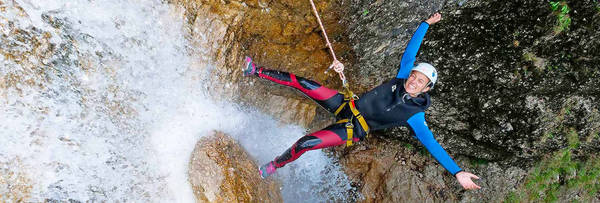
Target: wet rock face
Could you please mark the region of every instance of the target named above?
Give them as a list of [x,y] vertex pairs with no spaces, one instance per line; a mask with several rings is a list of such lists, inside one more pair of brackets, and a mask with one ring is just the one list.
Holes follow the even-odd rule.
[[458,197],[451,192],[454,188],[444,183],[444,171],[433,164],[426,157],[421,155],[416,151],[407,148],[389,139],[381,139],[374,137],[367,142],[342,151],[336,151],[336,155],[340,156],[340,163],[345,166],[344,169],[353,182],[356,182],[362,196],[361,202],[432,202],[435,200],[443,199],[456,201]]
[[[239,103],[251,105],[287,123],[299,124],[308,127],[317,112],[317,105],[294,90],[276,84],[272,82],[250,77],[242,77],[241,68],[244,56],[251,56],[257,65],[272,69],[291,72],[297,75],[317,81],[322,84],[333,88],[340,87],[340,81],[332,70],[327,74],[323,73],[332,61],[326,47],[309,3],[301,1],[268,1],[262,0],[232,1],[172,0],[171,4],[180,5],[187,10],[189,37],[196,57],[201,64],[212,64],[208,67],[196,67],[209,71],[214,77],[200,79],[207,80],[207,87],[216,99],[233,100]],[[338,19],[338,12],[322,12],[337,6],[338,1],[317,1],[316,6],[322,13],[321,17],[339,57],[352,56],[350,48],[344,43],[345,37],[343,27],[337,23]]]
[[[559,13],[552,10],[547,1],[430,1],[425,4],[418,2],[392,1],[350,1],[348,33],[358,60],[350,69],[351,75],[361,87],[367,89],[395,75],[403,49],[420,21],[425,19],[433,11],[442,8],[443,20],[429,29],[417,60],[431,63],[439,69],[440,80],[432,94],[433,104],[427,112],[427,120],[438,141],[458,160],[460,167],[486,178],[477,182],[485,188],[479,192],[460,193],[461,189],[454,188],[459,197],[435,195],[435,199],[477,201],[502,201],[507,194],[505,188],[515,188],[521,181],[529,167],[547,154],[567,146],[567,134],[574,131],[581,142],[574,150],[576,158],[598,153],[600,125],[598,110],[600,63],[598,32],[600,25],[596,2],[569,1],[571,23],[568,29],[557,32]],[[372,179],[368,177],[387,177],[383,180],[387,186],[398,179],[407,180],[405,175],[391,175],[390,171],[396,169],[396,163],[387,164],[376,164],[380,169],[362,168],[352,163],[388,163],[378,161],[395,154],[406,154],[401,151],[376,152],[352,149],[353,153],[342,153],[341,158],[348,168],[349,174],[363,184],[363,192],[382,179]],[[420,147],[407,129],[399,128],[373,133],[377,136],[403,141],[386,144],[398,145],[405,141]],[[456,181],[443,172],[444,185],[456,185]],[[384,147],[374,141],[367,141],[366,146]],[[410,168],[406,173],[424,170]],[[414,197],[428,196],[417,192]],[[384,186],[380,186],[376,191],[385,191]],[[419,184],[429,184],[424,180],[418,180]],[[353,158],[354,153],[362,154],[357,158]],[[382,200],[385,195],[373,199]]]
[[400,58],[406,44],[416,29],[419,22],[439,8],[443,5],[444,1],[439,0],[417,1],[373,1],[347,0],[343,2],[348,8],[346,16],[342,20],[343,24],[348,24],[347,35],[355,53],[356,62],[349,65],[350,66],[347,70],[351,75],[350,82],[357,88],[365,91],[395,76],[400,62]]
[[509,188],[515,187],[526,173],[523,169],[516,167],[502,167],[496,163],[474,163],[470,160],[461,158],[455,160],[467,171],[477,171],[477,175],[482,178],[476,182],[484,189],[473,192],[464,193],[457,181],[423,149],[416,148],[412,144],[400,142],[392,139],[373,137],[368,141],[354,147],[334,151],[335,155],[340,157],[340,163],[345,166],[344,170],[360,190],[362,197],[359,202],[435,202],[446,201],[455,202],[459,201],[474,202],[502,202],[506,195],[510,192]]
[[[432,29],[427,42],[421,52],[421,59],[435,62],[441,70],[441,81],[435,96],[437,105],[432,114],[450,116],[442,111],[451,108],[456,120],[452,122],[446,122],[437,128],[446,130],[443,134],[460,137],[483,148],[463,151],[470,155],[491,160],[519,159],[537,157],[547,152],[564,147],[567,143],[556,140],[564,140],[567,129],[575,128],[582,139],[600,131],[597,124],[598,92],[600,81],[596,76],[600,73],[598,63],[598,42],[591,41],[599,35],[589,29],[599,28],[598,23],[589,20],[598,19],[591,3],[573,2],[570,6],[573,12],[570,30],[559,33],[554,32],[557,16],[553,14],[548,3],[537,1],[481,2],[473,1],[460,8],[449,11],[444,22]],[[552,139],[541,140],[549,134],[555,134]],[[586,144],[598,143],[597,139]],[[460,128],[445,126],[461,126]]]
[[246,152],[230,137],[217,131],[214,135],[203,137],[196,145],[190,162],[189,177],[197,202],[282,202],[278,184],[270,180],[262,180],[257,170],[257,166]]
[[[598,106],[599,65],[597,33],[599,16],[593,2],[569,2],[572,22],[568,30],[556,33],[557,13],[552,11],[547,1],[516,1],[500,2],[478,1],[440,1],[418,2],[392,1],[347,1],[352,3],[349,13],[349,34],[359,61],[350,69],[361,85],[372,86],[395,75],[404,47],[420,21],[425,19],[433,11],[442,8],[443,20],[430,28],[416,60],[432,63],[440,71],[440,81],[433,92],[433,105],[427,112],[430,125],[439,140],[446,144],[448,149],[457,153],[489,160],[518,160],[538,157],[544,153],[565,146],[558,140],[564,140],[565,129],[576,128],[582,139],[598,134]],[[591,149],[599,140],[592,139],[585,144]],[[540,139],[550,134],[552,139]]]

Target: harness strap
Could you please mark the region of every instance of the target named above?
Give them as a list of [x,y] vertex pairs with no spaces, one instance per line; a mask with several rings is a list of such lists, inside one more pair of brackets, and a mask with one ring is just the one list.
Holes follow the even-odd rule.
[[352,123],[352,118],[348,119],[341,119],[336,122],[337,123],[345,123],[346,130],[347,134],[346,146],[350,146],[354,143],[352,143],[353,139],[353,129],[354,125]]
[[352,118],[357,118],[361,127],[367,134],[368,136],[369,128],[365,119],[364,118],[357,109],[355,105],[355,100],[359,99],[346,85],[345,87],[344,97],[344,101],[337,109],[334,114],[337,116],[346,105],[348,105],[353,115],[351,118],[347,119],[342,119],[337,122],[338,123],[346,123],[347,138],[346,145],[347,146],[352,146],[353,138],[353,129],[354,125],[352,123]]
[[353,114],[358,120],[362,128],[368,133],[369,129],[368,125],[367,124],[365,119],[364,118],[356,108],[354,102],[354,100],[351,100],[351,103],[350,108]]
[[345,106],[347,103],[348,102],[345,102],[341,104],[335,112],[334,115],[337,116]]
[[353,124],[351,122],[347,122],[349,123],[346,123],[347,136],[346,146],[352,146],[353,142],[352,144],[353,138]]

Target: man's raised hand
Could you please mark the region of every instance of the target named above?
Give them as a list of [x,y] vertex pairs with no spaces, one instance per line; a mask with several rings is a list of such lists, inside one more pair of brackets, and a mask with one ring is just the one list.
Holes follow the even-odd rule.
[[441,19],[441,15],[438,11],[437,13],[433,14],[431,17],[424,21],[430,25],[434,24],[440,21]]

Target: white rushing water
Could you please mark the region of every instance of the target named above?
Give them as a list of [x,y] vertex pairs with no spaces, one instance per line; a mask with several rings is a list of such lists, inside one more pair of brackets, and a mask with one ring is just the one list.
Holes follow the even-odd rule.
[[[189,69],[191,60],[188,51],[199,47],[188,47],[183,31],[184,21],[181,9],[176,9],[162,1],[122,0],[91,1],[87,0],[15,0],[0,5],[1,45],[0,66],[0,185],[0,202],[11,201],[9,193],[17,191],[15,184],[29,185],[25,202],[38,202],[48,200],[151,202],[193,202],[193,195],[187,179],[188,162],[196,140],[214,130],[224,131],[237,139],[247,151],[261,163],[271,160],[304,134],[305,130],[297,126],[280,124],[275,120],[251,109],[233,104],[211,101],[207,96],[204,81],[191,78],[207,78],[207,71]],[[283,182],[282,193],[286,202],[347,201],[347,191],[352,189],[338,165],[320,151],[310,151],[295,162],[278,171],[275,177]]]

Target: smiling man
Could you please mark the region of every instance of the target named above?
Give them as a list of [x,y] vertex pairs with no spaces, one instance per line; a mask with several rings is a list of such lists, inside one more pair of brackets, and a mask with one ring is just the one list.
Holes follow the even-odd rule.
[[[335,90],[324,87],[313,81],[288,73],[261,68],[257,68],[250,58],[246,57],[246,63],[243,68],[245,76],[255,76],[298,89],[327,110],[336,115],[337,122],[321,130],[302,137],[282,154],[259,168],[260,175],[265,178],[274,173],[277,169],[297,159],[306,151],[356,142],[364,139],[369,131],[401,126],[407,126],[413,131],[415,136],[441,165],[451,174],[456,177],[458,182],[466,189],[480,189],[470,178],[478,179],[478,177],[461,169],[434,138],[426,123],[424,111],[430,106],[431,102],[428,91],[432,89],[437,81],[438,75],[436,69],[429,63],[419,63],[415,65],[416,56],[428,28],[441,20],[441,15],[437,13],[421,23],[410,40],[402,57],[400,66],[397,76],[391,80],[361,95],[359,99],[354,102],[344,101],[344,96]],[[341,69],[337,66],[336,71],[343,71],[343,65]]]

